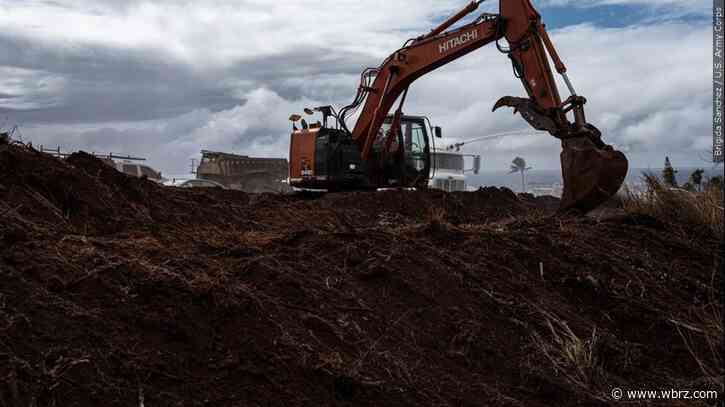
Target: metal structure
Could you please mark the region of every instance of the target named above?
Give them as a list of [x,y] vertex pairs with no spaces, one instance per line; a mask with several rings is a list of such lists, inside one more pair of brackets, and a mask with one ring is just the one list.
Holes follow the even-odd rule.
[[[565,189],[561,205],[563,210],[576,209],[586,212],[598,206],[616,193],[621,186],[628,170],[628,162],[625,156],[603,142],[599,130],[587,122],[584,107],[586,99],[576,93],[567,75],[567,70],[554,48],[539,14],[529,0],[500,0],[500,14],[483,13],[472,22],[450,29],[457,23],[477,9],[484,0],[476,0],[427,34],[409,40],[378,67],[366,69],[361,75],[361,81],[354,102],[338,111],[329,106],[313,109],[322,114],[322,120],[310,125],[299,115],[292,115],[293,129],[290,146],[290,184],[295,187],[333,190],[426,186],[431,170],[431,138],[425,118],[404,116],[402,110],[411,84],[419,78],[484,46],[495,43],[498,49],[511,59],[515,76],[521,80],[528,98],[504,96],[495,103],[493,110],[506,106],[514,108],[535,130],[545,131],[562,142],[561,162]],[[562,101],[549,61],[549,56],[572,96]],[[359,116],[354,127],[349,129],[346,121],[359,111]],[[329,117],[335,118],[334,126],[328,126]],[[504,37],[509,44],[505,48],[500,42]],[[392,120],[389,115],[397,101]],[[432,129],[435,135],[440,136],[440,130]],[[570,112],[573,116],[573,123],[567,116]],[[307,115],[315,112],[306,108]],[[303,128],[296,128],[299,121]]]
[[[100,153],[92,152],[91,154],[109,166],[129,176],[140,178],[144,177],[152,181],[159,183],[163,183],[164,179],[162,173],[145,164],[146,158],[124,155],[113,153]],[[41,145],[40,151],[51,155],[58,158],[65,159],[74,153],[64,153],[59,146],[55,149],[48,149]]]
[[[0,140],[4,143],[8,143],[14,140],[16,140],[22,142],[22,135],[20,132],[19,126],[15,125],[8,131],[0,131]],[[20,133],[20,139],[18,140],[15,135]],[[0,130],[2,127],[4,126],[0,126]]]
[[459,152],[462,147],[472,144],[485,141],[494,140],[510,136],[523,136],[532,135],[532,131],[510,131],[501,133],[484,136],[452,144],[446,147],[446,151],[454,151]]
[[[92,152],[91,155],[92,155],[107,162],[107,160],[116,160],[114,159],[129,161],[146,161],[147,158],[135,157],[128,155],[121,155],[113,153],[107,153],[109,154]],[[65,158],[73,154],[71,153],[63,153],[59,146],[55,149],[48,149],[41,145],[40,147],[40,151],[54,156],[60,158]]]
[[230,189],[240,190],[251,193],[283,193],[289,190],[287,182],[288,163],[287,159],[269,158],[258,158],[233,154],[203,150],[202,159],[196,171],[196,178],[201,179],[215,181]]

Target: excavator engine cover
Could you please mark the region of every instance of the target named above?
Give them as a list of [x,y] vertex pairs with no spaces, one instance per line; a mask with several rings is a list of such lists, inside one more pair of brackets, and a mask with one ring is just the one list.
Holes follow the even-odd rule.
[[564,188],[560,205],[560,211],[576,211],[584,213],[589,212],[608,200],[618,192],[626,177],[628,170],[628,162],[624,154],[614,150],[610,145],[599,148],[587,137],[577,137],[570,139],[562,140],[561,166]]

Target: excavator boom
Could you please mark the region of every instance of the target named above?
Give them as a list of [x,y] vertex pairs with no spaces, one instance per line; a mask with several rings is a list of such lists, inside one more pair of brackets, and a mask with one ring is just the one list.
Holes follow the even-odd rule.
[[433,36],[429,35],[412,41],[410,45],[402,48],[389,57],[378,70],[374,81],[369,89],[362,89],[366,94],[364,107],[351,136],[362,146],[362,155],[365,160],[368,156],[373,142],[385,118],[395,102],[409,87],[417,79],[430,72],[501,38],[501,34],[497,33],[498,15],[483,15],[477,20],[453,31]]
[[[599,130],[587,122],[584,110],[586,99],[576,94],[565,67],[551,41],[539,14],[528,0],[500,0],[500,14],[484,13],[470,23],[451,29],[458,22],[476,10],[484,0],[472,2],[427,34],[410,40],[401,48],[392,54],[377,68],[369,68],[361,75],[361,83],[353,103],[343,108],[335,116],[344,131],[358,147],[361,160],[365,162],[388,159],[392,146],[403,139],[399,131],[403,107],[410,85],[422,76],[495,41],[498,50],[510,57],[516,75],[522,82],[528,97],[502,97],[494,106],[493,111],[504,106],[511,107],[536,129],[544,131],[561,140],[563,150],[561,157],[564,186],[561,209],[585,212],[595,208],[615,194],[622,185],[628,169],[627,157],[602,142]],[[553,60],[556,71],[563,76],[571,95],[562,102],[548,58]],[[347,118],[363,106],[353,130],[347,128]],[[380,144],[380,131],[386,121],[390,124],[381,147],[373,154],[374,146]],[[374,178],[381,165],[368,165],[369,176]],[[503,38],[509,44],[505,47],[500,44]],[[399,100],[394,115],[389,114]],[[573,122],[568,119],[568,113],[573,113]]]

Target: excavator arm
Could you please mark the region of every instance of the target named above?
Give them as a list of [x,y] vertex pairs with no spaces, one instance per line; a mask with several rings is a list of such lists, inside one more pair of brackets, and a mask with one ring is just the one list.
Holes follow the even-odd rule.
[[[587,122],[584,110],[585,98],[577,95],[567,75],[567,71],[551,41],[539,14],[528,0],[500,0],[500,14],[483,14],[472,22],[451,30],[445,31],[477,9],[484,0],[474,1],[426,35],[408,41],[405,46],[395,52],[378,68],[364,71],[355,101],[340,111],[340,119],[344,128],[347,115],[365,103],[351,135],[353,140],[359,145],[363,160],[368,160],[375,139],[387,115],[400,98],[400,102],[394,117],[399,120],[408,89],[415,80],[492,42],[511,59],[515,75],[520,78],[529,98],[504,96],[494,106],[493,111],[503,106],[513,107],[534,129],[546,131],[562,141],[563,150],[561,157],[564,192],[561,206],[564,210],[575,209],[585,212],[595,208],[615,194],[622,185],[628,169],[626,157],[601,141],[601,132]],[[547,55],[553,60],[557,72],[562,75],[572,96],[562,102]],[[509,48],[502,47],[499,40],[505,37]],[[570,122],[566,116],[573,111],[574,121]],[[396,136],[389,134],[386,146]]]
[[430,35],[413,40],[410,44],[391,55],[375,73],[375,79],[371,86],[362,88],[358,91],[366,94],[364,107],[352,132],[352,137],[360,145],[363,159],[368,159],[372,145],[385,118],[397,99],[404,93],[415,80],[430,72],[478,49],[500,38],[497,28],[499,19],[496,15],[484,15],[475,21],[448,33],[437,35]]

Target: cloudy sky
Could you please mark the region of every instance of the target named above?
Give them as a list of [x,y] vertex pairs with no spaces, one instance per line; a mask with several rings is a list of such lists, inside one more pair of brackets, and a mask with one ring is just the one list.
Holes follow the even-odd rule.
[[[286,157],[290,125],[286,118],[305,107],[324,104],[345,105],[352,100],[362,68],[377,65],[408,38],[426,32],[468,0],[194,0],[0,0],[0,126],[20,125],[23,140],[67,150],[126,153],[148,157],[151,164],[167,174],[183,174],[202,148],[261,156]],[[635,167],[661,166],[667,153],[676,166],[704,165],[701,159],[711,147],[711,80],[712,2],[708,0],[535,0],[578,92],[588,98],[589,121],[601,128],[607,141],[626,151]],[[434,124],[442,126],[448,142],[528,127],[523,120],[507,111],[490,112],[494,102],[503,95],[524,96],[522,85],[512,75],[510,61],[491,46],[448,65],[414,83],[406,105],[406,113],[428,115]],[[466,152],[483,154],[487,170],[505,169],[515,155],[524,156],[536,168],[558,168],[559,143],[549,136],[527,136],[473,145]],[[483,11],[496,11],[496,0],[489,0]]]

